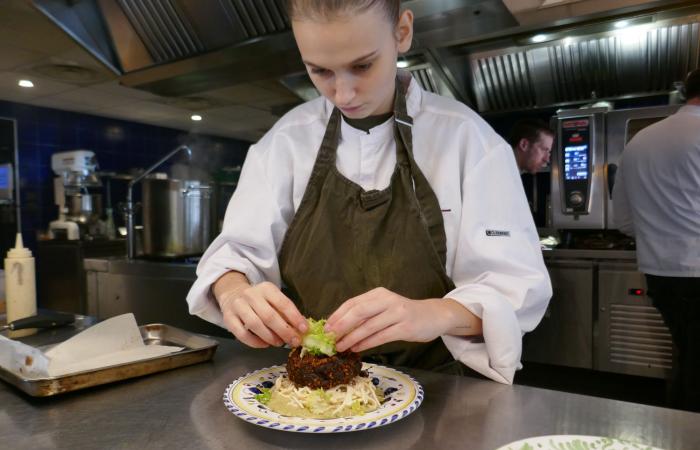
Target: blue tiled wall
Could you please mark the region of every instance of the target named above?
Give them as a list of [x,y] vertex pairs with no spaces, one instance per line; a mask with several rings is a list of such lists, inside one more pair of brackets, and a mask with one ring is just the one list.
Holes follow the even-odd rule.
[[[56,209],[54,205],[53,182],[54,175],[51,169],[51,155],[56,152],[78,149],[87,149],[95,152],[101,171],[123,172],[136,167],[148,167],[178,145],[195,141],[201,144],[195,147],[195,159],[216,161],[218,166],[242,164],[249,144],[238,140],[202,135],[193,135],[184,131],[108,118],[8,102],[0,100],[0,117],[15,119],[17,124],[19,169],[22,211],[22,228],[25,241],[30,247],[34,246],[38,232],[44,232],[50,221],[56,219]],[[115,193],[119,192],[119,187],[115,185]]]

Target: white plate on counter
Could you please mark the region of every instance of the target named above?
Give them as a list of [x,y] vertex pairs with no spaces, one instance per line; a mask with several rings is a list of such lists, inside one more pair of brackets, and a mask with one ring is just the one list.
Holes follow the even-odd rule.
[[511,443],[501,447],[496,450],[662,450],[655,447],[639,443],[606,437],[575,435],[551,435],[528,438]]
[[357,431],[381,427],[395,422],[404,418],[416,410],[422,402],[424,394],[422,386],[410,376],[394,369],[364,362],[363,369],[367,371],[374,384],[385,394],[386,400],[378,409],[365,414],[333,419],[319,419],[285,416],[276,413],[255,399],[255,395],[260,393],[262,388],[272,386],[277,377],[287,374],[284,366],[274,366],[256,371],[239,378],[230,384],[225,391],[223,401],[229,411],[242,420],[259,426],[283,431],[307,433],[339,433]]

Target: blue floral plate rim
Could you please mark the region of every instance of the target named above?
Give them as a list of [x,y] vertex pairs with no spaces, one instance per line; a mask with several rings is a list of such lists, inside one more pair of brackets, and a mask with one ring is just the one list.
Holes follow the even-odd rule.
[[367,370],[374,383],[388,395],[386,401],[376,410],[360,416],[353,416],[336,419],[315,419],[285,416],[276,413],[258,402],[254,397],[261,387],[270,386],[279,375],[286,374],[286,368],[280,364],[251,372],[238,378],[228,385],[223,396],[223,403],[229,411],[241,420],[259,426],[282,431],[314,434],[343,433],[377,428],[388,425],[404,418],[417,410],[424,398],[423,388],[415,378],[396,369],[369,363],[363,363],[363,370]]

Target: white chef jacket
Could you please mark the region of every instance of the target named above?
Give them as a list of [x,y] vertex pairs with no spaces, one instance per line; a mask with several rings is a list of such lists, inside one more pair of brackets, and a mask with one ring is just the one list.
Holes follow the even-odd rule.
[[640,131],[625,147],[617,174],[613,195],[615,224],[624,233],[635,236],[639,271],[651,275],[678,277],[700,277],[700,106],[686,105],[675,114]]
[[[515,371],[521,367],[522,334],[535,328],[543,315],[552,292],[536,232],[510,146],[475,113],[461,103],[423,91],[412,79],[406,98],[408,114],[414,118],[413,133],[414,157],[436,194],[443,212],[447,242],[446,271],[457,287],[444,297],[456,300],[483,320],[483,340],[464,337],[443,336],[444,343],[455,358],[484,375],[502,383],[512,383]],[[229,203],[221,233],[206,251],[197,268],[198,277],[187,297],[190,312],[223,327],[222,315],[211,292],[211,284],[229,270],[243,272],[252,284],[267,281],[281,285],[278,254],[287,229],[301,201],[333,107],[327,99],[318,98],[297,107],[282,117],[266,135],[249,149],[237,188]],[[388,187],[396,162],[393,118],[365,133],[342,121],[336,166],[343,175],[367,190]]]

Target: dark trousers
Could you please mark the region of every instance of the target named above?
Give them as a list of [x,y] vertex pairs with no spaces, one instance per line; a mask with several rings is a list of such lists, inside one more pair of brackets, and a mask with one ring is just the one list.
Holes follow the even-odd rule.
[[700,412],[700,278],[663,277],[646,274],[648,293],[654,305],[658,309],[670,331],[677,350],[677,364],[675,364],[669,387],[669,406],[676,408]]

